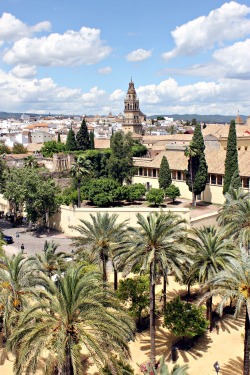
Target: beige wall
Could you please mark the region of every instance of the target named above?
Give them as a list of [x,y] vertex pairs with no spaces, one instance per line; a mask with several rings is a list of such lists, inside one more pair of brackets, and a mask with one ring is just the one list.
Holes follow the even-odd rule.
[[0,194],[0,211],[4,211],[6,213],[8,210],[9,212],[9,205],[8,201],[4,199],[2,194]]
[[[78,232],[69,227],[74,226],[81,224],[80,219],[83,219],[89,221],[91,220],[90,214],[94,215],[98,212],[103,213],[107,212],[110,214],[114,213],[118,214],[118,223],[128,219],[128,226],[135,226],[137,222],[136,214],[139,213],[146,217],[150,212],[159,212],[159,208],[151,208],[147,207],[143,208],[139,207],[122,208],[74,208],[66,206],[61,206],[60,211],[51,218],[50,219],[50,227],[63,232],[69,236],[73,236],[78,235]],[[190,210],[187,208],[177,208],[173,209],[165,208],[164,207],[163,212],[174,212],[179,215],[183,218],[187,220],[188,226],[190,222]]]
[[[225,200],[223,193],[223,188],[222,186],[210,185],[207,184],[205,190],[201,195],[201,199],[206,202],[211,202],[217,204],[224,204]],[[134,176],[133,179],[133,183],[140,183],[145,184],[149,182],[151,187],[155,188],[159,188],[158,179],[159,178],[155,178],[146,176]],[[186,199],[192,199],[192,195],[185,181],[172,180],[174,185],[180,188],[181,197],[182,197]]]

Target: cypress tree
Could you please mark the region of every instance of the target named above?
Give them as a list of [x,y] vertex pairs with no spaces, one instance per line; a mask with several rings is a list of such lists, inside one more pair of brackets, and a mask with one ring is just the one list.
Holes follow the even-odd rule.
[[190,145],[184,154],[189,157],[188,164],[188,170],[186,174],[186,182],[189,188],[192,193],[192,203],[195,207],[196,203],[196,196],[205,190],[207,177],[208,174],[207,169],[207,164],[205,158],[205,146],[200,124],[197,124],[195,128],[194,134]]
[[85,118],[83,118],[80,128],[77,134],[76,133],[76,138],[77,148],[84,151],[90,149],[90,138],[88,129],[86,123]]
[[223,194],[227,193],[229,189],[233,175],[234,179],[233,183],[235,189],[241,185],[239,174],[238,161],[237,140],[235,124],[235,120],[231,120],[230,125],[227,143],[227,147],[225,163],[225,172],[224,179]]
[[58,132],[57,142],[60,143],[61,141],[60,132]]
[[167,159],[164,155],[163,157],[160,165],[158,181],[159,183],[159,187],[164,190],[165,190],[170,186],[172,182],[171,173],[169,166],[169,164]]
[[95,149],[94,137],[94,133],[92,130],[90,133],[90,148],[91,150]]
[[75,134],[71,127],[70,129],[67,136],[66,143],[66,149],[69,151],[75,151],[77,150],[77,146],[75,136]]

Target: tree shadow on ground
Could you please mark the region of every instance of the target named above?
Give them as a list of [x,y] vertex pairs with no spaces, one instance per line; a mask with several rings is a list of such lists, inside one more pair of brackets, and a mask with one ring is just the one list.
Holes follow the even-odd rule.
[[228,363],[222,366],[221,367],[220,374],[223,375],[237,375],[242,374],[243,370],[243,359],[240,357],[235,358],[237,359],[230,359]]
[[[156,325],[156,355],[159,356],[163,355],[169,361],[171,360],[171,356],[172,346],[176,342],[178,338],[176,338],[173,334],[162,327],[162,319],[158,319]],[[193,347],[187,351],[182,350],[178,350],[178,356],[182,358],[185,363],[189,362],[188,356],[195,358],[193,359],[198,359],[203,356],[203,353],[207,351],[211,346],[212,340],[206,332],[195,342]],[[150,338],[148,334],[145,338],[142,335],[140,338],[140,342],[142,343],[141,350],[146,352],[146,354],[149,358],[150,352]]]
[[225,314],[227,315],[225,315],[217,320],[217,327],[218,325],[217,331],[218,335],[220,330],[222,330],[224,333],[225,331],[229,333],[232,331],[230,330],[235,330],[239,331],[240,328],[244,326],[245,321],[244,316],[241,316],[236,319],[231,315]]

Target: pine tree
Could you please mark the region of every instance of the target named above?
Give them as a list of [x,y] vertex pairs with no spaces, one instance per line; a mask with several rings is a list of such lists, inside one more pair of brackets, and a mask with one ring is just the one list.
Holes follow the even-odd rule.
[[95,149],[94,134],[94,133],[92,130],[90,133],[90,148],[91,150]]
[[84,151],[90,149],[90,138],[88,129],[86,123],[85,118],[83,118],[80,129],[76,135],[76,138],[77,148]]
[[159,173],[159,177],[158,179],[159,183],[159,187],[164,190],[165,190],[171,185],[172,181],[171,176],[171,172],[170,170],[168,161],[166,157],[164,155],[163,157],[160,166]]
[[207,173],[207,164],[205,158],[204,149],[205,151],[205,146],[200,124],[197,124],[195,128],[194,134],[192,140],[188,148],[186,149],[185,154],[189,158],[188,163],[188,170],[186,176],[186,182],[189,187],[189,189],[192,193],[192,203],[195,207],[196,203],[196,196],[205,190],[208,171]]
[[227,149],[225,163],[225,172],[224,179],[223,194],[227,193],[229,189],[233,175],[234,177],[234,188],[240,187],[241,185],[239,174],[238,161],[237,140],[235,124],[235,120],[231,120],[228,137],[227,145]]
[[69,151],[75,151],[77,150],[77,146],[75,136],[75,134],[71,127],[70,129],[67,136],[66,145],[66,149]]

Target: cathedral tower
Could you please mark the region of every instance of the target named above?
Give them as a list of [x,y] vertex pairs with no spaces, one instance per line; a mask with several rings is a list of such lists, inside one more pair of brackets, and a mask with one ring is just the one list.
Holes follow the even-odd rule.
[[122,126],[124,133],[129,133],[127,132],[135,133],[141,135],[142,133],[142,126],[141,122],[145,117],[145,116],[140,110],[139,103],[133,81],[131,80],[129,83],[129,85],[126,97],[124,101],[124,120]]

